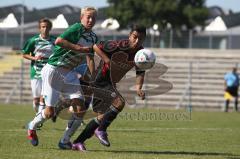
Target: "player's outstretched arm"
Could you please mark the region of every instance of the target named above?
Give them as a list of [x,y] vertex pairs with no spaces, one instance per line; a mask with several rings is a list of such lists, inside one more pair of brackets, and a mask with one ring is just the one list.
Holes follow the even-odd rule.
[[22,57],[29,60],[34,61],[40,60],[44,58],[41,56],[33,56],[29,54],[23,54]]
[[92,47],[87,47],[76,44],[74,44],[62,38],[58,37],[55,42],[55,45],[58,45],[62,47],[63,48],[71,50],[78,53],[88,53],[92,52]]
[[96,44],[94,46],[93,44],[93,49],[96,53],[106,64],[110,64],[110,60],[106,54],[107,53],[105,53],[99,48],[98,47]]
[[142,85],[143,87],[145,73],[140,73],[142,74],[137,74],[136,77],[136,92],[139,97],[141,97],[142,100],[146,99],[145,98],[145,94],[143,90],[142,89]]

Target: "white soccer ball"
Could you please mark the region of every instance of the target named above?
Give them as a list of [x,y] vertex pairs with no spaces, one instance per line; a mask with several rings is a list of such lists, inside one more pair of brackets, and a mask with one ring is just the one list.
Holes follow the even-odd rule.
[[155,56],[154,52],[150,51],[152,50],[146,49],[142,49],[140,50],[136,53],[136,54],[134,58],[134,61],[136,65],[139,69],[144,70],[151,69],[154,65],[156,60],[156,56]]

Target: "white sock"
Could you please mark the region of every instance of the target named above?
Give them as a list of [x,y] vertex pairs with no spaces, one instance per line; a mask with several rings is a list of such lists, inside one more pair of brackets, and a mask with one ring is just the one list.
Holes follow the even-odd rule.
[[46,109],[41,110],[43,111],[37,113],[34,119],[29,123],[28,128],[28,129],[32,130],[36,130],[37,126],[40,124],[44,123],[45,119],[46,121],[46,115],[45,117],[44,110]]
[[65,131],[62,139],[61,140],[62,143],[66,143],[70,142],[71,135],[72,137],[76,131],[80,126],[82,122],[82,117],[77,117],[74,113],[71,118],[68,122],[68,124]]

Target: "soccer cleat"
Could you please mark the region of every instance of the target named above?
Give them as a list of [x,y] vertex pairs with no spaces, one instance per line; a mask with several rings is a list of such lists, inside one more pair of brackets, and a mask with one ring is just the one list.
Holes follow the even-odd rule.
[[72,149],[75,150],[85,152],[86,150],[86,148],[84,144],[82,143],[75,143],[77,144],[72,144]]
[[63,150],[68,150],[72,149],[72,145],[71,142],[66,143],[62,143],[61,140],[60,140],[58,144],[58,147]]
[[95,130],[95,136],[99,139],[101,144],[108,147],[110,146],[110,143],[108,139],[108,135],[106,131],[99,131],[98,128]]
[[32,130],[28,129],[28,138],[33,146],[37,146],[38,144],[38,138],[36,132],[36,130]]

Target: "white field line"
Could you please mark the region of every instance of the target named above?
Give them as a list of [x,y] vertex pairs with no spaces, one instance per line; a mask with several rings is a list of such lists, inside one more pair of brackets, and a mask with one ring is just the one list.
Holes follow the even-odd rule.
[[[176,130],[183,131],[181,130],[196,131],[223,131],[221,130],[233,131],[233,129],[229,128],[163,128],[155,127],[150,129],[135,128],[137,129],[133,128],[123,128],[117,129],[113,128],[112,130],[110,127],[109,131],[130,131],[134,132],[143,131],[149,132],[156,131],[162,131],[166,130],[164,131]],[[20,131],[24,131],[27,129],[7,129],[5,130],[0,130],[0,132],[9,132],[14,131],[12,132]],[[44,130],[47,131],[55,131],[54,129],[50,129],[48,130]]]

